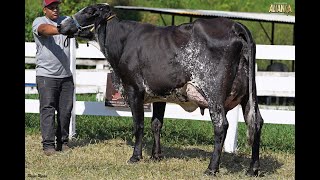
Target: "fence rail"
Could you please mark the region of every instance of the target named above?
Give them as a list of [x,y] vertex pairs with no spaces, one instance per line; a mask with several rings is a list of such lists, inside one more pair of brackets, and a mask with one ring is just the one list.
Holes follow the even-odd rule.
[[[76,93],[97,93],[102,101],[106,90],[107,74],[110,70],[108,68],[108,63],[103,55],[94,45],[80,44],[76,50],[74,60],[77,65],[94,65],[97,69],[78,69],[74,71],[75,75]],[[258,96],[274,96],[295,97],[295,72],[269,72],[257,71],[256,76],[257,92]],[[126,116],[131,117],[131,109],[106,107],[104,102],[95,102],[75,101],[73,114],[78,115],[118,116]],[[295,46],[283,45],[261,45],[257,45],[256,59],[285,60],[295,61]],[[241,107],[238,106],[227,113],[227,117],[229,122],[229,126],[224,146],[224,150],[228,152],[233,152],[236,150],[237,134],[237,122],[244,122]],[[295,124],[295,110],[286,110],[260,106],[260,111],[265,123],[280,124]],[[165,113],[165,118],[185,119],[196,120],[205,120],[210,121],[209,114],[205,112],[204,116],[200,115],[200,109],[190,113],[183,110],[179,105],[168,103]],[[31,64],[35,63],[35,57],[36,51],[34,42],[25,42],[25,64]],[[39,113],[39,104],[38,100],[30,99],[25,99],[25,113]],[[35,84],[35,70],[31,69],[25,69],[25,83]],[[38,93],[33,85],[25,87],[25,93]],[[70,127],[71,135],[75,134],[75,119]],[[151,117],[153,112],[145,112],[145,117]]]

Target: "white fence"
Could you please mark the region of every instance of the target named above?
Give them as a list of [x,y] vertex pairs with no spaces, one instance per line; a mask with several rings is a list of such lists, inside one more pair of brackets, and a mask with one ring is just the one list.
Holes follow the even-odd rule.
[[[103,55],[99,50],[92,45],[83,44],[79,44],[79,47],[75,51],[73,58],[77,65],[89,65],[96,66],[96,69],[75,69],[75,63],[72,67],[75,74],[76,93],[97,93],[102,101],[105,93],[106,87],[108,68],[108,64]],[[258,96],[274,96],[295,97],[295,72],[263,72],[257,71],[256,76],[257,92]],[[130,109],[106,107],[104,102],[95,102],[75,101],[72,122],[70,126],[70,136],[75,135],[75,115],[87,115],[110,116],[125,116],[130,117],[131,113]],[[257,45],[256,59],[283,60],[295,61],[295,46],[283,45]],[[270,106],[260,106],[260,111],[265,123],[280,124],[295,124],[295,110],[286,110],[274,108]],[[244,122],[241,107],[238,106],[227,113],[227,117],[229,122],[229,127],[224,147],[224,150],[228,152],[235,152],[237,144],[237,122]],[[206,110],[204,116],[201,115],[199,110],[189,113],[185,111],[178,105],[169,103],[166,107],[165,118],[185,119],[196,120],[202,120],[211,121],[208,113]],[[36,50],[34,42],[25,42],[25,62],[30,64],[35,63],[35,56]],[[25,99],[25,113],[39,113],[39,104],[38,100],[32,99]],[[35,70],[25,69],[25,83],[35,83]],[[36,87],[26,87],[25,93],[37,93]],[[145,112],[145,117],[152,117],[152,112]],[[71,46],[75,46],[72,42]]]

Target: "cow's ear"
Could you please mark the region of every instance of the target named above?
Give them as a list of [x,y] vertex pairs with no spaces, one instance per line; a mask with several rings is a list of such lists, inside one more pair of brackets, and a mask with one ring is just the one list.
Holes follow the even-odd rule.
[[103,16],[103,19],[107,19],[106,20],[111,16],[114,14],[110,11],[109,13],[105,13]]

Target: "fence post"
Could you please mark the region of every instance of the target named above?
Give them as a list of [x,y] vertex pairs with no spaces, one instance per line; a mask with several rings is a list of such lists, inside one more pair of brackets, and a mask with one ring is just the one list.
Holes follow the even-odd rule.
[[227,117],[227,118],[229,125],[227,132],[227,133],[224,145],[224,151],[226,152],[233,153],[236,151],[237,145],[237,131],[239,116],[239,105],[236,106],[236,107],[229,111],[228,110]]
[[73,103],[73,109],[72,109],[70,122],[69,129],[69,139],[71,139],[75,136],[76,132],[75,133],[76,123],[76,116],[75,112],[76,108],[75,105],[76,107],[76,43],[75,38],[70,38],[70,69],[73,75],[74,84],[75,86],[74,90]]

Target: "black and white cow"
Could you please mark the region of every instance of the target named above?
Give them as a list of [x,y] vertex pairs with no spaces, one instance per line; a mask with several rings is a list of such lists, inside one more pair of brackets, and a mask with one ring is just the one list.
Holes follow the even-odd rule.
[[257,175],[259,168],[259,149],[261,132],[263,121],[258,108],[255,78],[255,43],[248,29],[243,25],[225,18],[198,19],[191,23],[182,24],[178,26],[169,26],[161,27],[133,21],[121,20],[115,15],[108,4],[95,4],[84,8],[60,24],[59,32],[66,35],[85,38],[90,40],[94,39],[99,43],[100,49],[121,81],[124,90],[124,94],[131,109],[134,125],[135,144],[132,157],[127,161],[133,163],[142,159],[142,140],[144,132],[144,103],[153,103],[152,129],[154,136],[154,141],[151,158],[157,160],[161,159],[162,155],[160,143],[160,133],[163,123],[166,102],[176,103],[183,107],[186,111],[191,112],[199,107],[203,115],[204,108],[208,108],[214,129],[214,149],[206,174],[213,175],[219,170],[220,158],[228,126],[226,115],[228,111],[241,104],[245,120],[248,127],[248,141],[252,148],[252,160],[247,174]]

